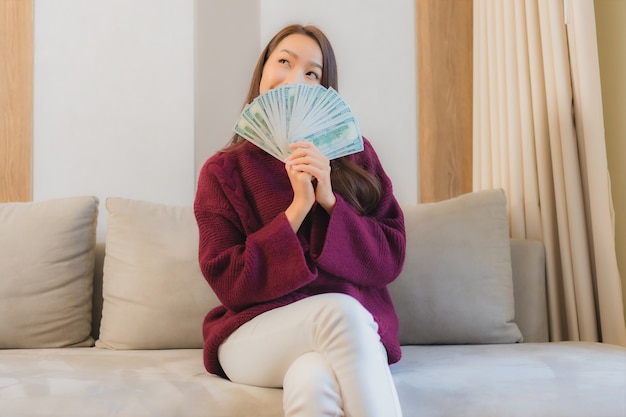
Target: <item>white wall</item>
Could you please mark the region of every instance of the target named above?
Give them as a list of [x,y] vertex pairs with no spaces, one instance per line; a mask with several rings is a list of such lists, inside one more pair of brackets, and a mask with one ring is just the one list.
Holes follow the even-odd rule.
[[232,0],[226,1],[196,0],[196,73],[195,77],[196,107],[195,133],[196,141],[195,163],[197,176],[206,159],[227,143],[233,135],[232,129],[236,122],[245,100],[253,70],[260,52],[259,29],[260,24],[258,0]]
[[194,194],[194,56],[193,52],[194,0],[53,0],[35,0],[34,5],[34,94],[33,199],[37,200],[76,195],[97,195],[101,200],[98,232],[101,236],[106,224],[104,200],[107,196],[118,196],[174,204],[190,204]]
[[318,0],[314,2],[287,0],[260,0],[261,41],[262,47],[282,27],[291,23],[314,24],[324,31],[333,45],[339,66],[339,91],[357,115],[363,135],[371,141],[393,183],[396,196],[403,203],[415,203],[418,199],[417,109],[416,88],[416,59],[415,10],[414,1],[402,0]]
[[262,48],[272,35],[284,25],[296,21],[316,24],[327,33],[336,50],[340,74],[340,90],[359,118],[363,134],[371,140],[395,186],[396,194],[401,202],[417,202],[417,151],[414,2],[403,0],[320,0],[315,3],[286,0],[89,0],[34,0],[34,95],[33,200],[39,200],[76,195],[97,195],[101,200],[98,233],[100,240],[106,227],[105,200],[109,195],[186,206],[193,201],[197,172],[204,160],[227,142],[245,98],[254,64]]

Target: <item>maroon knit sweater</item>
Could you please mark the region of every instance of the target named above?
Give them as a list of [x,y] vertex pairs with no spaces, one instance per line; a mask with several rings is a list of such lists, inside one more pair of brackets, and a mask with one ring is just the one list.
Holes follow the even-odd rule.
[[283,163],[248,142],[228,152],[219,152],[207,160],[200,173],[194,207],[199,230],[199,261],[202,272],[222,304],[207,313],[203,325],[205,367],[211,373],[226,377],[218,361],[217,348],[237,328],[261,313],[316,294],[333,292],[347,294],[358,300],[373,316],[379,327],[379,334],[388,354],[389,363],[398,362],[401,354],[398,338],[398,320],[386,286],[399,275],[404,261],[406,242],[403,213],[393,194],[392,185],[370,143],[364,138],[364,151],[350,156],[357,163],[380,178],[384,192],[379,205],[371,216],[362,216],[339,195],[331,217],[320,206],[314,205],[297,233],[293,232],[284,212],[292,201],[293,192]]

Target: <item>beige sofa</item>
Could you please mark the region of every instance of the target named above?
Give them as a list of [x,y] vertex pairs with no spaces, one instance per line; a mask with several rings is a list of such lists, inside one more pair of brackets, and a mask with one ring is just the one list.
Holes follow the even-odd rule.
[[[87,416],[281,416],[281,390],[237,385],[207,373],[202,366],[200,324],[205,313],[218,302],[201,276],[196,259],[197,233],[191,207],[175,207],[156,203],[109,197],[102,208],[107,214],[106,242],[96,243],[95,225],[99,205],[96,197],[73,197],[39,202],[0,204],[0,417]],[[611,417],[626,416],[626,348],[599,343],[547,342],[544,252],[540,242],[509,240],[505,195],[500,189],[467,194],[447,201],[405,207],[408,243],[405,270],[390,288],[400,319],[403,359],[392,367],[405,416],[558,416]]]

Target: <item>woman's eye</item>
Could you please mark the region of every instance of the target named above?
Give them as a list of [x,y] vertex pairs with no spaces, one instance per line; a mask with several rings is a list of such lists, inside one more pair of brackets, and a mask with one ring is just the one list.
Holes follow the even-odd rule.
[[280,59],[277,61],[281,64],[288,64],[289,62],[288,60],[283,58],[284,59]]
[[308,76],[314,79],[319,80],[321,78],[316,72],[310,71],[312,72],[308,72],[307,75]]

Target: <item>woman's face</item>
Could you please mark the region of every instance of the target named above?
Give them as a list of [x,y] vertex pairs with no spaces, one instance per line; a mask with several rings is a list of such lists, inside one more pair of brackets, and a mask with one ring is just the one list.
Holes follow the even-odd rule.
[[283,84],[288,84],[303,83],[312,85],[320,84],[323,70],[322,66],[323,58],[320,47],[314,39],[308,36],[300,34],[293,34],[284,38],[275,48],[268,58],[264,66],[259,87],[259,92],[262,93]]

